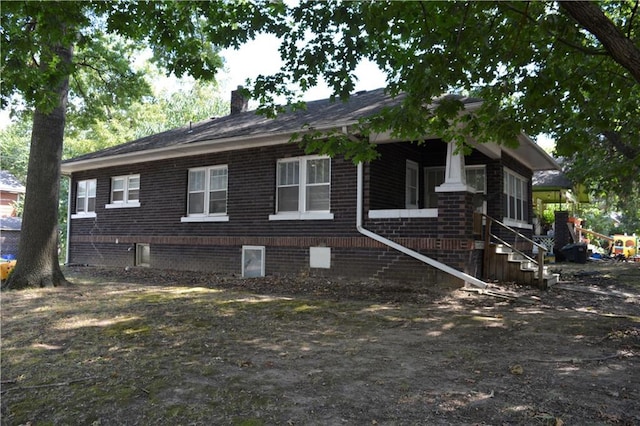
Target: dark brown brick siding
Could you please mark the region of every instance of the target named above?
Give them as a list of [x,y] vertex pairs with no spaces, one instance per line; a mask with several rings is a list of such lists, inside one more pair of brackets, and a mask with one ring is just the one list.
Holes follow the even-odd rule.
[[[376,189],[369,193],[370,199],[370,208],[374,210],[379,209],[405,209],[405,201],[406,160],[411,160],[421,165],[422,161],[422,147],[409,143],[397,143],[399,144],[379,145],[378,150],[380,158],[372,162],[370,168],[371,187]],[[445,156],[442,159],[444,165]],[[419,175],[422,176],[422,170]]]
[[[427,282],[441,277],[434,269],[360,234],[356,228],[356,166],[341,158],[332,158],[331,207],[335,219],[318,221],[268,221],[275,208],[276,163],[278,159],[305,155],[297,145],[277,146],[199,155],[74,173],[72,189],[74,196],[78,180],[97,178],[96,218],[71,219],[70,224],[70,263],[121,266],[133,266],[135,261],[135,243],[150,243],[151,267],[211,271],[240,274],[242,245],[265,246],[266,274],[303,273],[364,278],[404,279]],[[397,144],[380,146],[382,159],[365,166],[365,199],[364,226],[372,231],[456,268],[474,272],[477,265],[472,234],[471,193],[444,193],[440,195],[438,218],[384,219],[368,220],[368,208],[404,208],[404,184],[406,158],[419,162],[421,171],[425,165],[444,165],[447,145],[440,141],[430,141],[425,145]],[[188,168],[228,164],[228,222],[181,223],[186,211]],[[108,209],[111,176],[140,174],[140,208]],[[495,184],[499,189],[498,196],[488,200],[490,211],[501,209],[502,164],[491,161],[487,167],[489,190]],[[313,246],[326,246],[332,249],[332,264],[330,270],[309,268],[309,249]],[[470,164],[487,162],[485,157],[475,151],[468,158]],[[75,210],[75,198],[71,197],[71,211]]]
[[[505,167],[527,179],[529,183],[528,188],[529,199],[531,199],[532,189],[531,181],[533,173],[520,162],[506,153],[503,152],[501,161],[493,161],[487,165],[486,169],[487,177],[487,187],[489,196],[487,198],[487,214],[496,219],[502,221],[505,214],[505,206],[503,190],[504,180],[504,169]],[[514,242],[514,235],[503,228],[498,227],[493,229],[494,233],[509,242]],[[533,206],[529,201],[527,213],[528,220],[530,223],[533,216]],[[529,238],[533,235],[533,230],[519,228],[518,231]]]

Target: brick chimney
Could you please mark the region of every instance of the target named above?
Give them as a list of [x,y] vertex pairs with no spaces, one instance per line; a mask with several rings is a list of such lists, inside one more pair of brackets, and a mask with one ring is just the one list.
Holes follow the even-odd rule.
[[232,90],[231,95],[230,110],[231,108],[230,114],[232,115],[248,111],[248,99],[243,96],[242,92],[243,86],[239,85],[236,90]]

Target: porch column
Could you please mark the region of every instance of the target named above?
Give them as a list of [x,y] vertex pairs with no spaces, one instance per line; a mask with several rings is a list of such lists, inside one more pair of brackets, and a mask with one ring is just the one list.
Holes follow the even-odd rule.
[[447,143],[447,152],[444,183],[434,189],[438,193],[438,225],[437,238],[442,242],[442,246],[438,253],[438,260],[454,268],[474,276],[481,276],[479,256],[474,249],[473,224],[473,195],[475,191],[466,184],[465,163],[463,152],[456,152],[455,143]]
[[445,180],[443,184],[435,188],[435,192],[469,192],[470,190],[466,183],[465,166],[464,156],[462,152],[455,152],[455,144],[450,142],[447,145],[447,153],[445,171]]

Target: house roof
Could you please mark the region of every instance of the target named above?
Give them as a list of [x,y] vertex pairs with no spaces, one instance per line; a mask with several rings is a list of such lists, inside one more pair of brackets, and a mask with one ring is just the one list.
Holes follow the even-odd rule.
[[534,172],[532,180],[532,190],[534,198],[538,198],[544,202],[549,203],[558,203],[563,202],[563,196],[565,201],[569,200],[573,202],[586,203],[590,202],[589,196],[583,185],[575,184],[563,173],[559,170],[545,170]]
[[21,183],[14,175],[9,172],[5,170],[0,170],[0,191],[15,193],[25,193],[25,187]]
[[20,231],[21,227],[22,219],[18,217],[0,217],[0,230],[5,231]]
[[558,170],[543,170],[541,171],[536,171],[533,176],[532,181],[532,185],[534,189],[571,189],[575,185],[567,178],[565,174]]
[[[383,89],[355,93],[346,101],[326,99],[307,102],[305,110],[298,110],[281,113],[275,118],[268,118],[253,111],[244,112],[213,118],[142,138],[116,146],[63,161],[62,168],[63,173],[72,173],[78,171],[145,161],[149,161],[245,148],[283,144],[289,141],[293,133],[309,130],[325,130],[348,127],[357,123],[359,119],[372,115],[387,107],[397,105],[405,95],[393,97]],[[536,145],[528,138],[520,138],[521,145],[527,145],[529,150],[515,149],[513,154],[527,164],[533,160],[532,166],[533,170],[558,167],[552,158],[541,158],[542,149],[531,151],[530,145]],[[459,98],[469,110],[480,105],[482,99],[459,96]],[[382,143],[392,141],[390,135],[374,135],[371,142]]]

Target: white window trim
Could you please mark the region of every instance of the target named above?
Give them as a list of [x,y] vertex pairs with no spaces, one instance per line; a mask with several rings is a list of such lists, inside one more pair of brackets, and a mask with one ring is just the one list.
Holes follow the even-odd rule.
[[[518,228],[525,229],[533,229],[533,225],[529,223],[525,220],[519,220],[505,216],[504,216],[502,221],[505,225]],[[504,186],[506,185],[506,178],[508,173],[519,179],[525,184],[523,190],[526,193],[529,184],[529,180],[524,177],[516,172],[504,166],[503,171],[503,190],[502,194],[505,194]],[[530,194],[523,194],[523,200],[527,200]],[[528,212],[523,211],[523,216],[528,216]]]
[[504,217],[502,222],[506,225],[513,228],[526,229],[533,229],[533,225],[527,223],[523,221],[517,221],[513,219]]
[[136,201],[137,202],[117,203],[113,203],[107,204],[105,205],[105,209],[127,208],[137,208],[141,206],[140,202]]
[[276,190],[276,201],[275,205],[277,210],[278,202],[277,198],[278,188],[278,167],[280,163],[297,161],[299,162],[298,199],[298,211],[293,211],[277,212],[268,216],[270,221],[295,220],[333,220],[335,215],[329,210],[320,210],[306,211],[306,191],[307,187],[306,178],[306,170],[308,161],[320,159],[329,159],[329,190],[331,193],[331,157],[324,155],[313,155],[311,156],[305,156],[285,158],[279,159],[276,164],[276,180],[275,184]]
[[[486,198],[487,190],[487,178],[486,165],[483,164],[479,165],[469,165],[465,166],[465,175],[471,170],[482,170],[484,179],[483,183],[484,189],[478,189],[470,183],[469,179],[466,179],[469,190],[476,194],[483,194],[482,205],[482,209],[479,213],[487,214],[487,196]],[[478,213],[478,210],[474,207],[474,211]],[[483,224],[485,219],[483,217]]]
[[[419,205],[420,174],[419,164],[416,162],[406,159],[405,178],[405,209],[418,209]],[[416,184],[415,189],[413,189],[416,204],[410,204],[409,192],[412,190],[409,186],[409,179],[410,171],[414,171],[416,174]]]
[[334,220],[334,214],[329,212],[315,211],[310,212],[284,212],[269,215],[269,221],[292,220]]
[[[111,203],[105,205],[105,209],[122,208],[135,208],[140,207],[140,203],[139,199],[133,201],[129,201],[129,179],[138,177],[138,192],[140,192],[140,174],[132,174],[130,175],[113,176],[111,179],[110,197]],[[123,201],[113,201],[113,182],[117,179],[124,179],[123,196]]]
[[466,165],[465,168],[465,173],[466,173],[470,170],[483,170],[484,182],[484,189],[481,190],[476,188],[467,180],[467,185],[471,190],[472,188],[474,193],[479,193],[486,194],[486,189],[487,185],[486,178],[486,165]]
[[438,218],[438,208],[427,208],[425,209],[390,209],[370,210],[368,213],[368,217],[371,219],[402,218]]
[[[213,166],[190,168],[188,172],[204,170],[205,172],[204,207],[208,210],[210,189],[209,191],[210,174],[209,174],[211,170],[227,169],[227,181],[225,207],[225,213],[215,213],[211,214],[207,213],[198,213],[190,214],[188,213],[179,219],[181,223],[219,222],[229,222],[228,209],[228,182],[229,176],[227,164]],[[187,199],[189,196],[189,188],[187,183]],[[189,207],[187,202],[187,212]]]
[[197,216],[193,215],[191,216],[180,217],[180,221],[183,223],[208,222],[229,222],[229,216],[227,215]]
[[86,212],[82,213],[76,213],[71,215],[71,219],[75,219],[92,218],[96,218],[97,216],[98,215],[94,212]]
[[262,255],[261,256],[261,271],[260,278],[265,276],[266,253],[265,246],[255,246],[246,245],[242,246],[241,273],[243,278],[245,278],[245,254],[246,250],[256,250],[261,251]]
[[[87,218],[93,218],[97,217],[96,212],[87,210],[88,206],[88,202],[89,198],[95,198],[97,203],[97,179],[85,179],[77,181],[76,186],[76,195],[75,193],[76,201],[76,212],[70,215],[72,219]],[[85,202],[85,210],[78,212],[77,209],[77,200],[78,198],[77,193],[79,184],[83,182],[90,182],[95,181],[96,191],[96,195],[93,197],[88,197],[88,187],[87,190],[87,194],[84,198]]]

